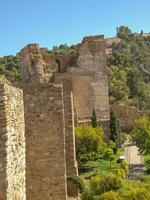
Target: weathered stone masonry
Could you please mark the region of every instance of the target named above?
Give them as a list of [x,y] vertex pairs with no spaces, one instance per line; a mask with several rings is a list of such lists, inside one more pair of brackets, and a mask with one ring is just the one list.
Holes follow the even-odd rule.
[[26,167],[25,158],[25,145],[24,124],[24,113],[23,98],[23,94],[21,90],[17,88],[12,87],[8,81],[4,77],[0,77],[0,200],[26,200],[25,175],[25,165]]
[[67,196],[66,174],[65,149],[65,131],[64,118],[63,95],[63,90],[61,84],[47,84],[45,85],[30,85],[25,87],[24,90],[25,117],[26,137],[26,151],[27,155],[26,160],[27,164],[26,171],[26,177],[27,199],[36,200],[65,200]]
[[[86,37],[78,46],[78,50],[74,55],[51,54],[46,54],[42,52],[37,44],[32,44],[25,47],[21,52],[22,78],[23,82],[19,84],[20,89],[12,87],[7,81],[2,79],[0,86],[0,149],[1,153],[0,168],[0,199],[9,200],[66,200],[68,196],[78,198],[78,191],[75,185],[66,180],[68,176],[76,176],[78,175],[75,151],[75,135],[74,130],[75,124],[80,123],[89,122],[90,120],[93,107],[95,108],[97,114],[98,120],[106,126],[109,124],[109,108],[105,50],[106,42],[102,36],[95,36],[93,37]],[[24,124],[25,126],[25,138],[24,135]],[[105,137],[109,137],[108,133]]]

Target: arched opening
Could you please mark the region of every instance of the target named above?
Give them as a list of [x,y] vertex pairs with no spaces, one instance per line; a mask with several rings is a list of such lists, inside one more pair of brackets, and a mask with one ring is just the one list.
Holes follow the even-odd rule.
[[55,61],[57,65],[57,69],[60,74],[61,72],[61,65],[59,60],[55,60]]

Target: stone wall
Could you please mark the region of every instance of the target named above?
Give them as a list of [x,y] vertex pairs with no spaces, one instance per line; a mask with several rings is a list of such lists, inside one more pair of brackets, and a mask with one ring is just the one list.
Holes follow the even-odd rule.
[[74,99],[74,107],[76,115],[78,121],[82,121],[89,120],[91,116],[93,107],[95,108],[97,115],[98,119],[103,121],[104,120],[109,121],[110,116],[109,115],[109,108],[108,87],[106,57],[105,49],[106,45],[106,41],[104,40],[103,36],[98,36],[90,37],[85,37],[79,47],[78,51],[78,55],[75,55],[75,59],[74,64],[67,68],[65,73],[57,73],[55,76],[55,80],[58,81],[63,82],[68,80],[68,86],[71,82],[72,86],[73,87],[68,90],[72,90]]
[[132,107],[124,105],[121,106],[117,105],[113,105],[115,106],[111,106],[111,108],[115,113],[119,121],[119,123],[121,130],[126,132],[130,132],[134,126],[135,123],[137,119],[138,119],[143,116],[147,116],[149,115],[150,117],[150,110],[140,110],[134,107]]
[[[21,51],[22,69],[24,73],[25,80],[35,83],[35,79],[40,79],[36,82],[49,82],[53,72],[55,71],[55,82],[63,82],[69,79],[69,83],[72,82],[72,88],[70,89],[73,93],[75,113],[78,121],[84,121],[90,119],[93,107],[95,108],[99,121],[109,121],[109,110],[108,87],[107,73],[106,52],[105,53],[106,45],[106,41],[103,36],[97,36],[93,36],[85,37],[82,42],[78,45],[76,53],[73,55],[51,54],[45,53],[42,52],[37,44],[31,44],[26,47]],[[50,78],[45,79],[46,74],[51,74],[46,76]],[[53,69],[56,67],[57,69]]]
[[75,176],[78,174],[75,154],[74,117],[78,123],[89,122],[91,117],[93,108],[95,108],[98,120],[102,122],[106,127],[107,138],[109,135],[108,127],[109,121],[109,109],[108,90],[106,64],[106,55],[105,51],[106,43],[103,36],[90,36],[83,39],[82,43],[78,45],[77,52],[73,55],[51,54],[43,53],[37,44],[32,44],[25,47],[21,52],[22,68],[24,80],[22,87],[24,92],[25,114],[26,137],[27,149],[27,183],[27,199],[52,200],[61,200],[66,199],[67,194],[72,197],[78,197],[78,191],[76,187],[66,180],[66,176]]
[[[75,134],[74,117],[73,100],[73,96],[72,92],[68,92],[65,90],[64,95],[64,103],[65,121],[65,141],[66,159],[66,173],[67,177],[73,176],[77,176],[78,174],[77,163],[76,159],[75,144]],[[78,195],[78,190],[76,186],[68,180],[67,183],[67,192],[68,196],[75,197],[79,196]],[[64,84],[64,90],[65,88],[65,86]]]
[[26,84],[23,86],[24,94],[25,113],[26,141],[26,157],[27,163],[26,170],[27,199],[30,200],[66,200],[67,194],[66,174],[65,141],[65,129],[64,116],[63,93],[63,89],[61,84],[52,84],[39,85],[35,84],[31,85]]
[[102,36],[97,36],[93,37],[88,37],[84,38],[82,42],[79,46],[78,53],[75,57],[75,60],[70,67],[67,67],[65,73],[59,73],[55,74],[55,82],[63,82],[63,85],[67,85],[64,90],[68,91],[73,92],[74,106],[75,116],[78,123],[90,122],[93,108],[95,108],[98,120],[102,122],[106,128],[106,137],[109,138],[109,121],[110,117],[109,108],[108,87],[106,57],[105,46],[106,48],[106,42]]
[[22,91],[19,89],[11,86],[9,82],[2,77],[0,77],[0,151],[1,155],[0,164],[0,200],[26,200],[25,177],[25,145],[24,124],[24,115],[23,96]]

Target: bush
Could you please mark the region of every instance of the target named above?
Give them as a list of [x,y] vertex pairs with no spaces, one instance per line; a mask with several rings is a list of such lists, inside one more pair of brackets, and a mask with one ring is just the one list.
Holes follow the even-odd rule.
[[90,191],[87,190],[83,192],[81,198],[81,200],[94,200],[94,194]]
[[99,199],[98,197],[98,200],[122,200],[120,196],[119,198],[119,196],[116,192],[110,191],[111,192],[107,192],[101,195]]
[[77,187],[81,193],[84,191],[84,185],[83,181],[80,177],[74,176],[69,176],[68,178],[67,176],[67,181],[69,181],[73,183],[73,184],[77,186]]
[[150,175],[146,175],[141,177],[140,176],[140,181],[145,183],[149,183],[150,185]]
[[118,177],[111,173],[108,174],[103,177],[101,176],[96,176],[91,178],[90,183],[90,187],[92,191],[93,191],[95,195],[99,195],[105,192],[111,191],[112,190],[116,190],[122,187],[122,179],[119,177]]
[[80,159],[81,155],[92,153],[94,152],[100,154],[104,151],[105,146],[104,139],[104,133],[102,127],[98,127],[94,128],[92,126],[88,125],[81,125],[77,127],[75,131],[76,135],[76,148],[77,158],[80,163]]
[[121,168],[124,172],[127,177],[128,171],[128,166],[125,160],[122,160],[121,164]]
[[125,171],[122,169],[114,169],[110,171],[118,177],[122,178],[122,179],[126,177]]
[[114,152],[112,149],[106,149],[105,153],[104,154],[104,159],[110,161],[110,170],[111,168],[111,164],[114,159],[115,159]]
[[150,118],[148,117],[143,117],[139,119],[138,119],[132,132],[132,138],[135,143],[136,143],[137,147],[139,147],[140,150],[143,154],[148,155],[150,154],[150,147],[149,149],[150,145]]
[[150,171],[150,156],[146,156],[144,162],[146,168],[149,173]]
[[133,189],[126,191],[120,193],[120,194],[122,198],[122,200],[149,200],[150,198],[150,192],[147,190],[139,188],[134,188],[136,189]]

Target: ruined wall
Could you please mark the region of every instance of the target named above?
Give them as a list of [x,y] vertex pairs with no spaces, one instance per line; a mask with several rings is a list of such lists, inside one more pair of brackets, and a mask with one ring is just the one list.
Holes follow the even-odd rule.
[[[76,53],[73,55],[51,54],[45,54],[41,52],[38,45],[29,45],[21,51],[22,63],[22,68],[25,74],[26,80],[30,80],[28,73],[29,69],[32,69],[32,78],[34,83],[34,79],[42,79],[46,82],[50,81],[50,78],[46,80],[43,78],[46,74],[45,69],[47,69],[47,73],[54,72],[55,65],[57,64],[58,69],[55,74],[55,82],[63,82],[67,80],[72,83],[72,89],[74,101],[74,107],[77,118],[79,122],[85,121],[90,119],[93,107],[95,108],[97,115],[98,119],[102,121],[109,121],[109,111],[108,88],[106,54],[105,50],[106,48],[106,41],[103,36],[92,36],[84,38],[81,44],[79,44]],[[39,64],[42,69],[39,77],[35,78],[39,68]],[[38,62],[34,61],[38,57]],[[32,66],[32,62],[35,64]],[[32,60],[30,63],[29,60]]]
[[24,124],[24,115],[23,96],[22,92],[19,88],[12,87],[8,81],[2,77],[0,77],[0,151],[1,155],[0,164],[0,200],[26,200],[25,179],[25,145]]
[[55,81],[66,83],[67,82],[72,87],[66,87],[66,90],[73,92],[74,106],[75,113],[78,124],[79,123],[89,122],[92,114],[93,107],[94,107],[97,115],[98,120],[102,122],[107,128],[106,134],[107,133],[106,137],[109,137],[109,131],[108,131],[110,115],[109,114],[109,107],[108,88],[108,84],[106,66],[106,54],[105,50],[106,42],[102,36],[96,36],[92,37],[88,37],[84,38],[82,42],[79,46],[78,52],[75,56],[75,62],[71,66],[67,67],[65,73],[59,73],[55,74]]
[[[77,176],[77,167],[75,153],[74,114],[78,123],[89,122],[91,117],[92,111],[94,106],[98,120],[102,122],[108,129],[109,123],[109,111],[108,90],[106,66],[106,55],[105,51],[106,43],[103,36],[93,36],[91,37],[85,37],[80,45],[78,45],[78,50],[75,55],[44,54],[40,51],[39,46],[35,44],[26,46],[21,52],[22,68],[24,76],[23,91],[24,89],[25,115],[27,151],[27,199],[41,199],[45,200],[49,199],[53,200],[66,199],[67,194],[72,197],[76,197],[78,193],[77,189],[71,183],[66,181],[66,176]],[[53,84],[50,85],[52,75],[54,74]],[[106,135],[109,138],[109,132],[107,128]],[[56,63],[58,68],[55,68]]]
[[134,107],[129,106],[125,105],[120,106],[118,105],[113,105],[115,106],[111,106],[111,108],[115,113],[119,121],[119,123],[121,130],[126,132],[130,132],[134,126],[135,123],[137,119],[138,119],[143,116],[150,116],[150,110],[140,110]]
[[26,171],[27,197],[27,199],[32,200],[66,200],[67,193],[66,180],[65,145],[65,136],[64,115],[63,94],[63,90],[61,84],[52,84],[39,85],[35,84],[31,85],[25,84],[23,88],[24,92],[25,115],[26,137],[26,158],[27,162]]
[[29,45],[28,45],[24,48],[21,51],[21,57],[22,75],[22,80],[32,83],[38,83],[36,84],[42,83],[49,82],[49,81],[52,76],[53,69],[48,67],[47,65],[44,61],[41,54],[40,49],[38,44],[31,44]]
[[[66,72],[67,66],[68,68],[73,57],[72,55],[68,55],[56,54],[42,54],[42,57],[43,59],[46,64],[47,68],[51,69],[55,70],[53,71],[57,70],[57,71],[62,73]],[[56,68],[56,64],[59,66],[57,66],[58,68],[53,69],[55,66]]]
[[78,52],[78,56],[75,56],[76,62],[72,66],[67,68],[65,73],[60,73],[55,75],[56,81],[64,81],[68,80],[72,82],[72,88],[74,99],[74,108],[79,122],[85,121],[90,119],[93,107],[95,108],[97,115],[98,119],[103,121],[105,120],[109,120],[109,110],[108,87],[107,79],[106,62],[106,57],[105,48],[106,42],[102,36],[95,36],[93,37],[85,37],[80,45]]

